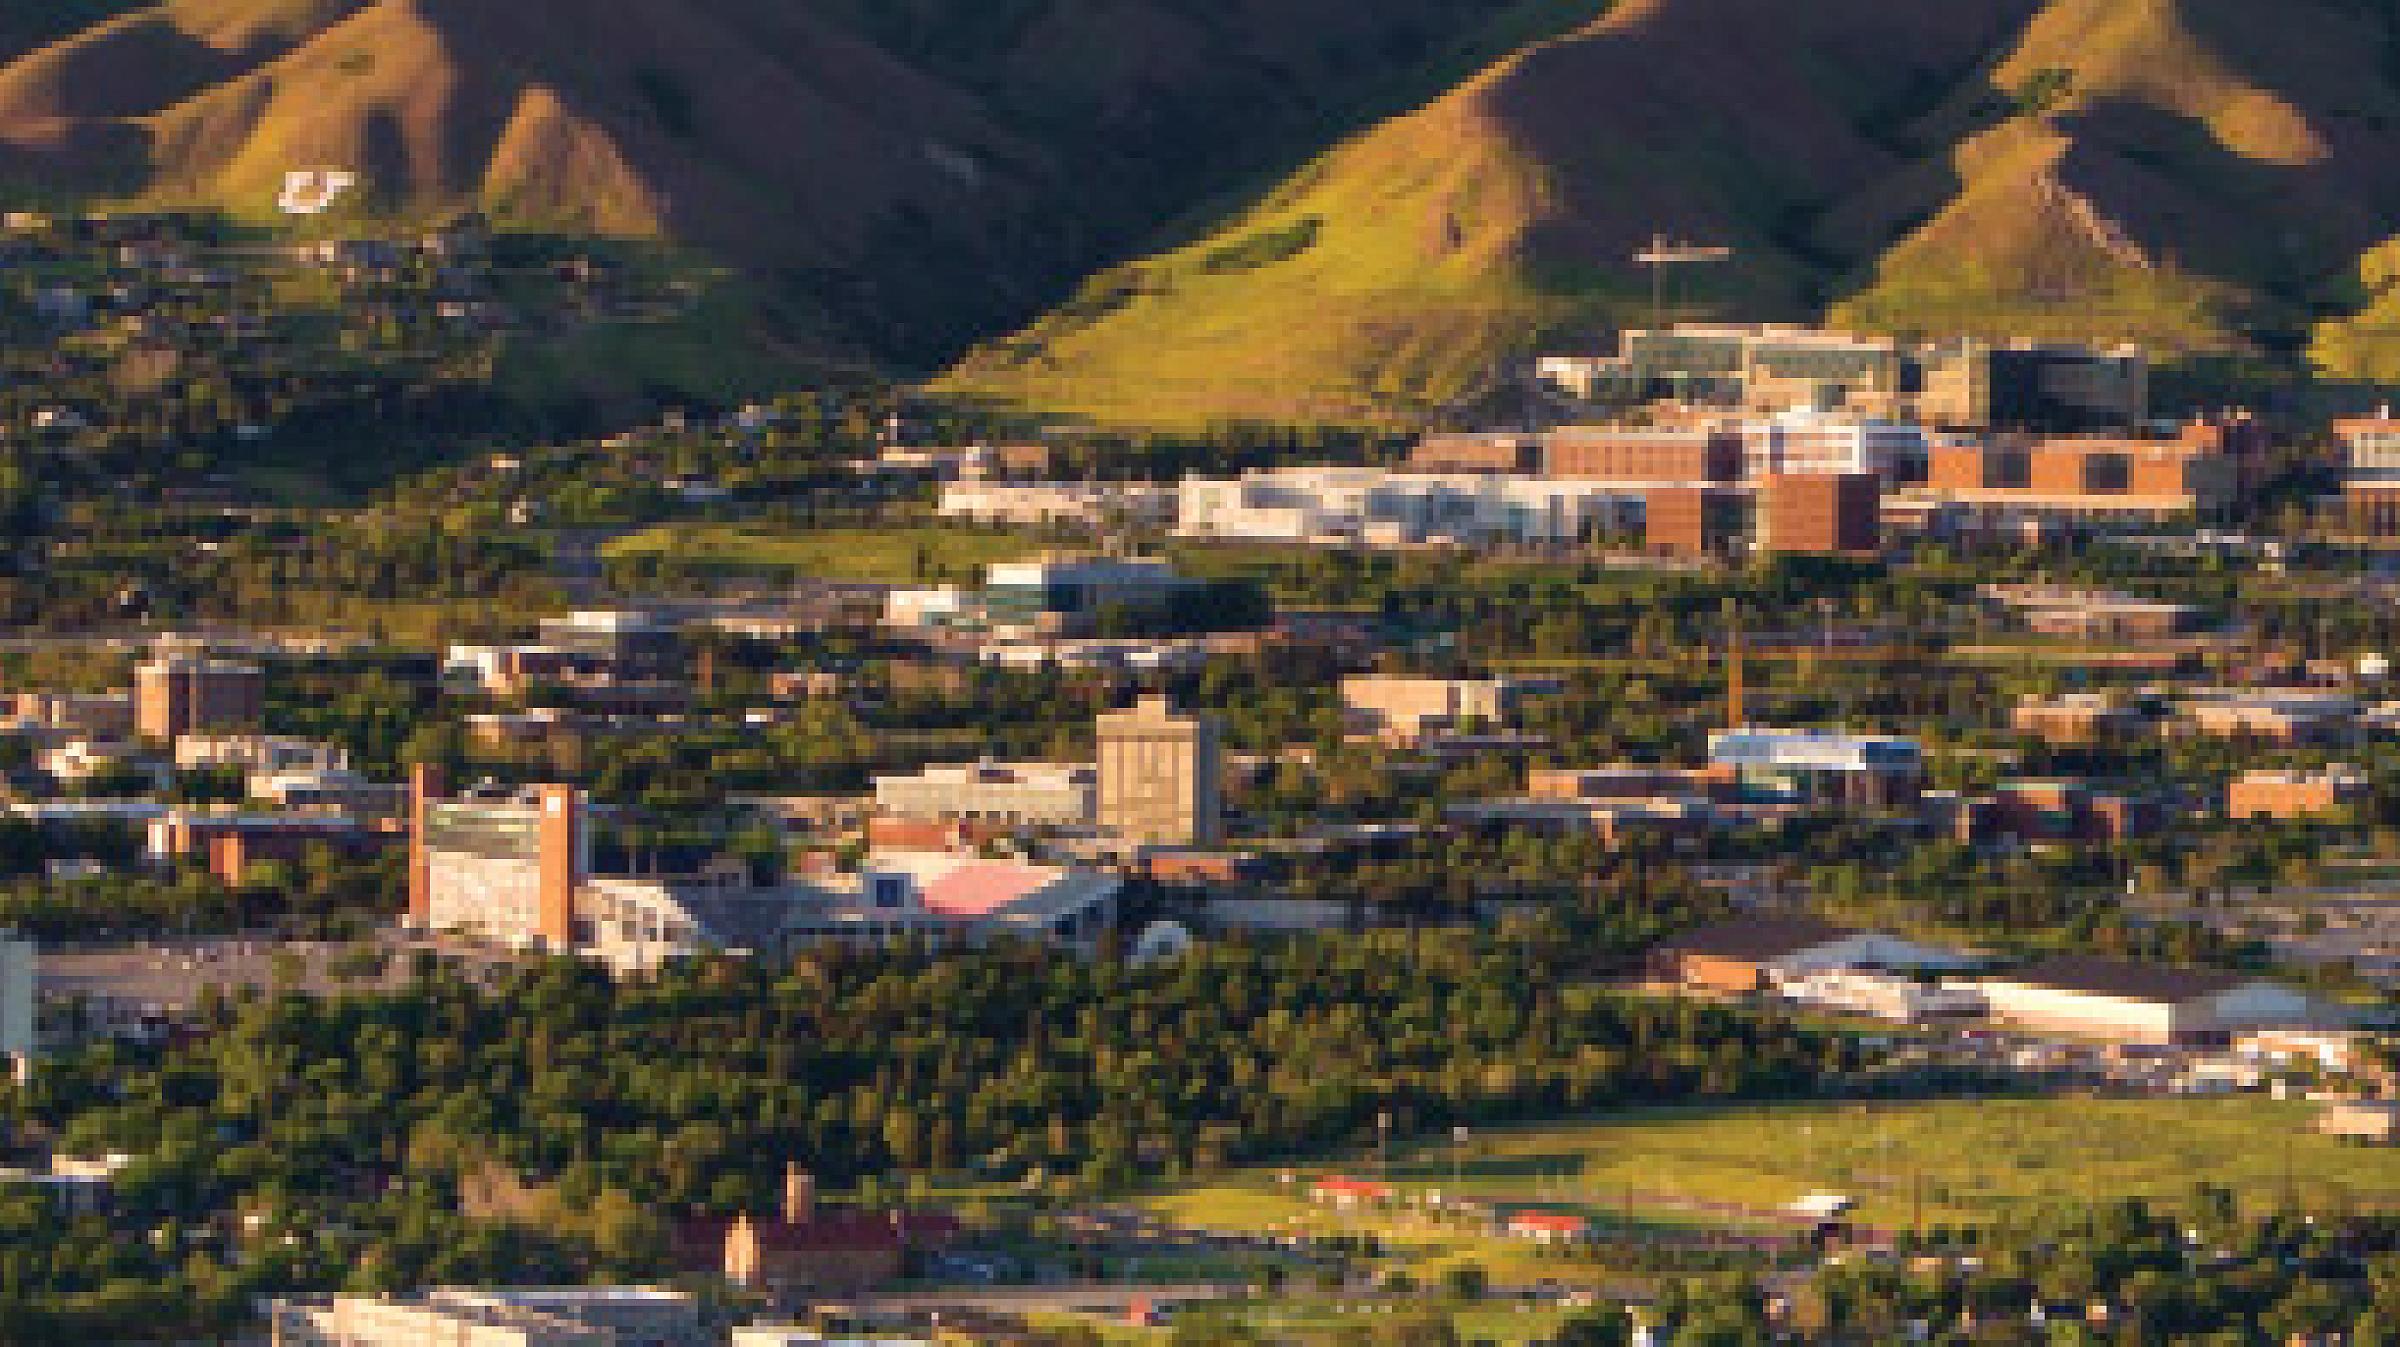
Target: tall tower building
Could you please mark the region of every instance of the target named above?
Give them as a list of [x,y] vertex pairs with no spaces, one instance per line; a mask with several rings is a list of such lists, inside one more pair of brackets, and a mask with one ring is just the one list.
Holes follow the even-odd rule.
[[1103,714],[1098,720],[1098,821],[1101,827],[1129,841],[1157,845],[1211,845],[1222,839],[1220,726],[1213,717],[1179,714],[1165,696],[1144,697],[1132,710]]

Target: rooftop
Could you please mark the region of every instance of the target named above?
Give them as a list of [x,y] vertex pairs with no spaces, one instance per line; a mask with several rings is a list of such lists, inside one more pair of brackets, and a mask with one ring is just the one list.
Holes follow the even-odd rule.
[[2094,956],[2063,956],[1993,976],[1992,981],[2128,999],[2182,1003],[2220,994],[2259,980],[2249,975],[2227,971],[2110,959]]
[[1808,918],[1745,917],[1730,920],[1691,930],[1662,944],[1660,950],[1681,954],[1756,960],[1769,960],[1852,937],[1859,931]]

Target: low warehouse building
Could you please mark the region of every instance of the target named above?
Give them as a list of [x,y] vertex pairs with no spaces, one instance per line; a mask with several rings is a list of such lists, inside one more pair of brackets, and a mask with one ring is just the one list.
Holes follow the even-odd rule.
[[2368,1144],[2388,1145],[2400,1140],[2400,1102],[2381,1100],[2346,1100],[2328,1104],[2317,1119],[2317,1130],[2321,1135]]
[[2308,1026],[2320,1019],[2319,1006],[2299,991],[2245,974],[2089,957],[2064,957],[1985,978],[1980,984],[1994,1019],[2029,1029],[2132,1043],[2163,1045],[2202,1045],[2228,1042],[2235,1032],[2258,1028]]

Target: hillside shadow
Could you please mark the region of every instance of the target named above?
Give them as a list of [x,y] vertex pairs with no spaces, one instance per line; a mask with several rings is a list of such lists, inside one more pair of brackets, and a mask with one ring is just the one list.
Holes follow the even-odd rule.
[[2061,180],[2088,197],[2136,243],[2161,262],[2213,280],[2261,288],[2295,305],[2304,304],[2313,288],[2391,235],[2395,195],[2379,178],[2333,156],[2293,163],[2246,156],[2226,145],[2204,121],[2169,109],[2112,98],[2059,118],[2059,126],[2076,143],[2060,166]]
[[1572,258],[1596,266],[1619,285],[1648,289],[1631,256],[1656,234],[1734,246],[1738,259],[1712,288],[1756,317],[1813,315],[1827,277],[1860,259],[1830,253],[1814,227],[1820,214],[1912,164],[1906,129],[1991,59],[2039,7],[2038,0],[1971,0],[1899,10],[1875,0],[1820,0],[1802,7],[1757,0],[1691,0],[1642,10],[1531,53],[1482,100],[1512,146],[1547,169],[1560,203],[1528,231],[1529,252],[1546,259]]

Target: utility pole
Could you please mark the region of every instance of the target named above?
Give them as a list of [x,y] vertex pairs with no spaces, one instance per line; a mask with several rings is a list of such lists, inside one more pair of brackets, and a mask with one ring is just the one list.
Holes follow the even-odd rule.
[[1746,679],[1746,653],[1740,610],[1737,600],[1728,596],[1723,603],[1725,622],[1725,658],[1727,674],[1727,730],[1740,730],[1749,724]]
[[1635,254],[1634,261],[1650,270],[1652,285],[1653,332],[1665,331],[1666,281],[1669,267],[1721,263],[1734,256],[1731,247],[1702,245],[1675,241],[1662,232],[1655,235],[1648,246]]
[[1918,1245],[1922,1247],[1925,1229],[1923,1203],[1923,1171],[1921,1165],[1912,1166],[1911,1179],[1911,1220],[1912,1232]]

